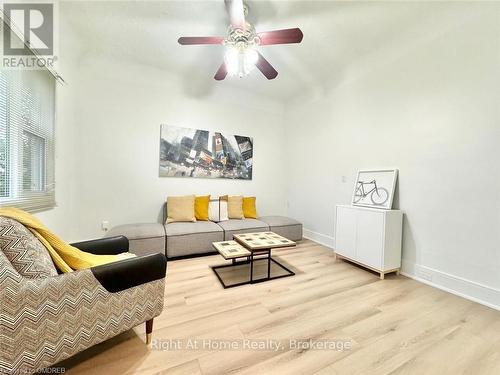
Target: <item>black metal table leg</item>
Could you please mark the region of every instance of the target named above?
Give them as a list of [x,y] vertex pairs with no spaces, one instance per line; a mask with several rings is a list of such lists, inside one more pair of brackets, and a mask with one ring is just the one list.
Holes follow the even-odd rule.
[[253,252],[250,256],[250,283],[254,282],[253,281],[253,269],[254,259]]
[[268,265],[267,274],[267,278],[270,279],[271,275],[271,250],[269,250],[267,256],[268,254],[267,259],[267,263],[268,261],[267,267]]
[[[272,249],[262,249],[258,251],[256,257],[253,251],[251,255],[242,257],[244,260],[239,262],[233,258],[230,264],[212,266],[211,268],[221,283],[224,288],[230,288],[249,284],[253,284],[295,275],[295,273],[284,265],[272,257]],[[249,264],[249,269],[250,273],[248,281],[244,281],[233,284],[226,285],[218,271],[220,269],[235,267],[250,263]],[[254,262],[260,260],[264,261],[266,259],[260,256],[267,255],[267,277],[256,279],[254,279]],[[287,273],[271,277],[271,261],[278,267],[285,271]]]

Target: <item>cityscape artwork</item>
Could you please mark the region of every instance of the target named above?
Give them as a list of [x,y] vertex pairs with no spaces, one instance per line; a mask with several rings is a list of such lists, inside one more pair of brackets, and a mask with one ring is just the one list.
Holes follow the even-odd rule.
[[184,177],[207,178],[219,178],[252,180],[253,156],[253,139],[247,136],[229,135],[211,131],[166,125],[161,125],[160,144],[160,162],[159,173],[160,177]]

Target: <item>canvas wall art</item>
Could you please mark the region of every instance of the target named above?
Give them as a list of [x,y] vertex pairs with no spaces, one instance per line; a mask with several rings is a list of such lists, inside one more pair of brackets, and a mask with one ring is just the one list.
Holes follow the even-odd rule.
[[252,179],[253,161],[253,139],[247,136],[229,135],[217,132],[166,125],[161,125],[159,166],[159,173],[160,177],[220,178],[250,180]]
[[393,199],[398,172],[398,169],[388,169],[386,170],[364,170],[358,171],[352,199],[352,204],[354,205],[378,208],[387,209],[391,209],[392,207]]

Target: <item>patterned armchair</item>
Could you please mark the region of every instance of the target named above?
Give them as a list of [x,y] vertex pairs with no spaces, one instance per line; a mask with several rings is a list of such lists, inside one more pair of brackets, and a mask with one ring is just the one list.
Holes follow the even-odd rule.
[[[85,349],[145,322],[147,342],[151,335],[153,318],[159,315],[163,310],[166,258],[162,253],[123,260],[113,263],[59,275],[46,249],[32,233],[17,221],[0,216],[0,374],[29,373],[55,364]],[[96,254],[115,254],[128,251],[128,240],[124,237],[115,237],[72,244],[82,250]]]

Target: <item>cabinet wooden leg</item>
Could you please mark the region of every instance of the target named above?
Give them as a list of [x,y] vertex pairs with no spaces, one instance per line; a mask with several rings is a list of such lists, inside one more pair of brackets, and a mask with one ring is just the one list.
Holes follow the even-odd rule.
[[400,274],[400,270],[399,269],[396,271],[396,275],[399,276]]
[[151,342],[152,333],[153,327],[153,319],[152,319],[145,322],[146,328],[146,343],[148,346]]
[[385,275],[382,271],[380,274],[380,279],[383,280],[384,280],[385,276]]

